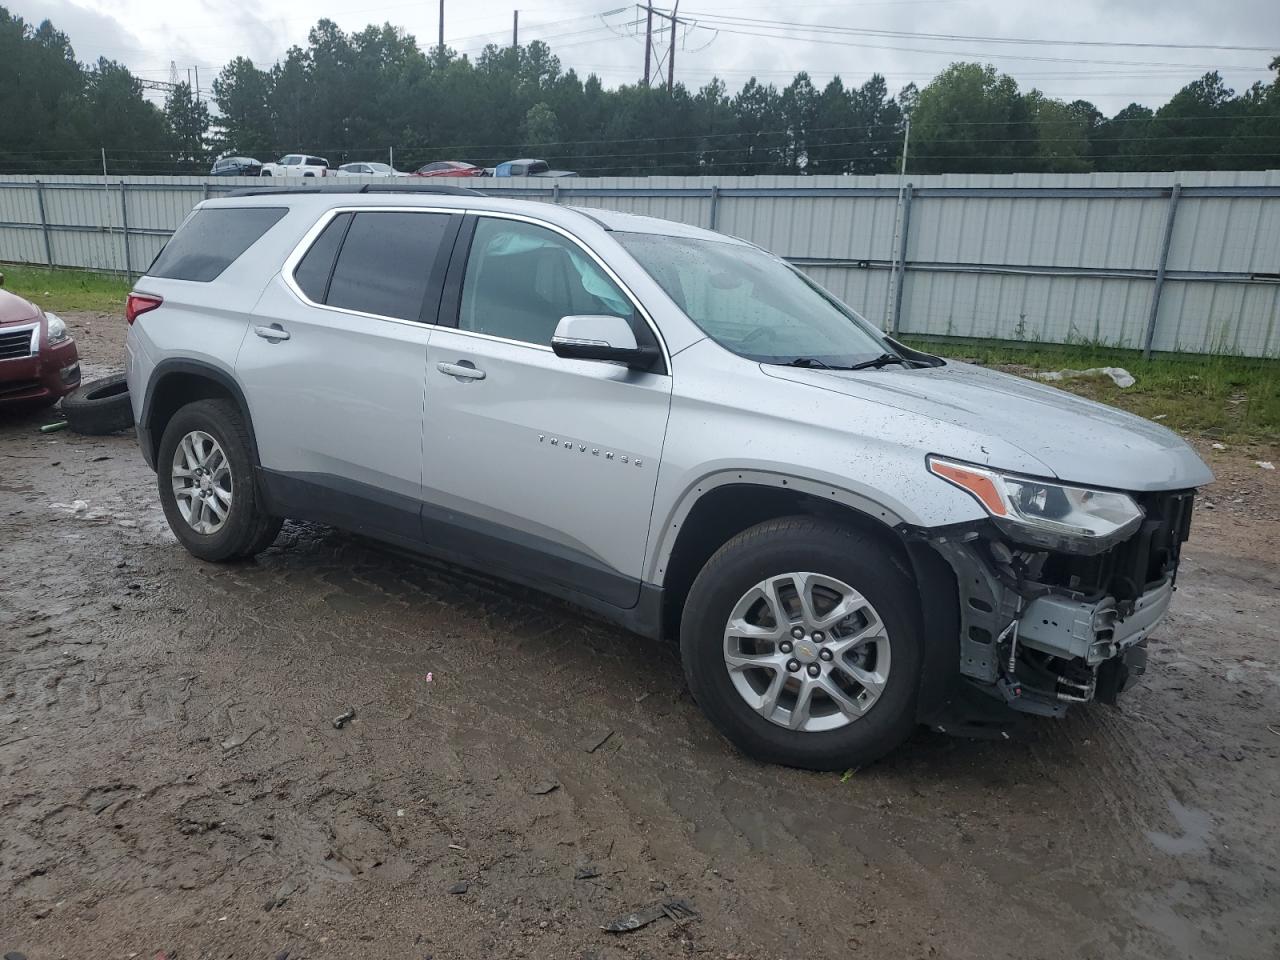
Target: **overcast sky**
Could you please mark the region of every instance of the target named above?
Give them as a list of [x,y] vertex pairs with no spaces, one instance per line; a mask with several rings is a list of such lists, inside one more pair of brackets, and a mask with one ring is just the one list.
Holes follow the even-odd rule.
[[[1073,3],[1044,3],[1033,0],[827,0],[770,3],[759,0],[681,0],[680,16],[688,21],[676,45],[676,77],[695,89],[718,74],[734,91],[751,76],[783,86],[798,70],[807,70],[819,87],[837,73],[849,84],[859,84],[875,71],[885,75],[892,92],[912,80],[922,85],[953,60],[982,60],[1014,76],[1024,90],[1035,86],[1053,98],[1091,100],[1109,115],[1133,100],[1156,107],[1186,83],[1216,67],[1237,91],[1270,76],[1266,65],[1280,50],[1280,0],[1077,0]],[[0,0],[32,23],[47,18],[68,35],[81,62],[105,56],[121,61],[142,78],[166,80],[173,60],[182,79],[198,67],[201,88],[208,97],[213,77],[225,62],[240,53],[267,67],[293,44],[305,45],[308,28],[324,15],[348,30],[383,21],[405,28],[425,47],[434,45],[438,29],[436,0],[306,0],[293,4],[277,3],[281,17],[272,17],[254,5],[200,0],[181,4],[162,0]],[[520,40],[546,39],[565,67],[600,75],[607,86],[638,80],[643,68],[643,30],[636,7],[613,0],[530,0],[520,7]],[[488,42],[510,43],[513,4],[490,0],[446,1],[445,42],[473,56]],[[1268,47],[1269,53],[1253,50],[997,43],[987,40],[873,36],[822,30],[826,27],[1041,40]],[[763,21],[786,21],[803,26],[779,27]]]

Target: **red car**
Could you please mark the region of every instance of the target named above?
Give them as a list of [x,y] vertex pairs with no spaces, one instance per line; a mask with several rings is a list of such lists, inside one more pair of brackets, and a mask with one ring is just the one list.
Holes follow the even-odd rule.
[[461,161],[438,161],[425,164],[410,175],[421,177],[482,177],[486,175],[485,168]]
[[62,319],[11,293],[0,289],[0,407],[8,405],[49,406],[79,386],[81,378],[77,347]]

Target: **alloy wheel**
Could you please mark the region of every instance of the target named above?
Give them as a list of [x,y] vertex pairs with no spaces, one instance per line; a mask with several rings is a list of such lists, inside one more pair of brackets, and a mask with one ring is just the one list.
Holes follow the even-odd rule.
[[203,431],[195,430],[184,435],[175,450],[171,472],[172,487],[179,512],[190,527],[198,533],[208,535],[217,533],[227,521],[233,502],[233,480],[228,460],[221,446],[214,437]]
[[890,639],[882,620],[868,600],[853,587],[833,577],[810,572],[791,572],[768,578],[751,587],[734,606],[724,630],[724,662],[737,692],[752,709],[770,722],[797,732],[835,731],[867,715],[884,691],[891,664]]

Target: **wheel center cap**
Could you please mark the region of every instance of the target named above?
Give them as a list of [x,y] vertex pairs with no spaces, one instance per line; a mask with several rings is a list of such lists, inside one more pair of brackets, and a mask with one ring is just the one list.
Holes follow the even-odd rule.
[[807,639],[798,641],[794,645],[794,657],[803,664],[810,664],[818,661],[819,657],[819,649],[817,645]]
[[209,477],[205,476],[202,476],[199,481],[199,485],[202,492],[207,493],[212,490],[212,483]]

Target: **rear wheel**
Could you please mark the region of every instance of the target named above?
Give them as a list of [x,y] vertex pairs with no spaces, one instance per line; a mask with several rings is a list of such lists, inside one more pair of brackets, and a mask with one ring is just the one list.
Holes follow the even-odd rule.
[[740,749],[757,759],[811,769],[845,769],[874,761],[899,745],[913,730],[922,646],[917,614],[918,596],[911,578],[898,567],[885,543],[850,527],[804,516],[765,522],[738,535],[715,554],[694,581],[682,618],[681,647],[688,683],[699,704],[719,730]]
[[255,483],[253,454],[246,426],[237,407],[229,401],[214,399],[197,401],[181,408],[170,420],[162,436],[157,461],[157,475],[161,502],[171,529],[190,553],[206,561],[224,561],[252,556],[271,545],[279,531],[283,521],[266,513]]

